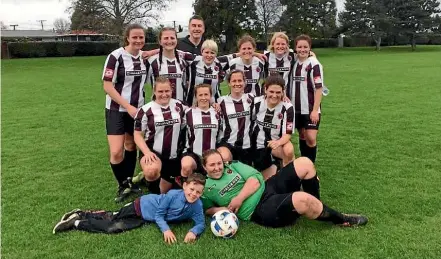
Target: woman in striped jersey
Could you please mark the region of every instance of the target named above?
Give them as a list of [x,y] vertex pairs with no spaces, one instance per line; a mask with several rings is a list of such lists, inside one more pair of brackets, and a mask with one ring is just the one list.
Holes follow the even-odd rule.
[[252,141],[254,145],[254,154],[253,159],[254,168],[261,172],[265,180],[276,173],[277,168],[274,164],[273,156],[282,159],[283,167],[292,161],[294,157],[294,148],[290,141],[294,125],[294,109],[291,103],[283,101],[285,90],[285,83],[282,77],[278,75],[272,75],[265,80],[265,95],[254,98],[254,106],[252,112],[253,125],[252,134]]
[[185,102],[185,98],[187,90],[184,77],[186,69],[194,59],[194,55],[190,53],[180,51],[176,49],[177,43],[177,34],[175,28],[162,28],[159,34],[159,42],[160,46],[159,53],[150,57],[148,61],[151,67],[149,77],[151,80],[151,84],[154,85],[156,78],[160,76],[168,78],[172,87],[172,98]]
[[181,175],[184,177],[188,177],[194,170],[203,174],[203,168],[201,162],[202,153],[206,150],[213,149],[216,147],[216,143],[221,124],[220,116],[211,105],[212,93],[212,89],[211,85],[205,84],[200,84],[195,87],[194,92],[194,96],[196,100],[196,106],[187,110],[184,117],[186,126],[186,149],[181,160]]
[[161,193],[165,193],[173,187],[175,183],[175,177],[179,176],[181,171],[181,166],[179,153],[180,134],[183,124],[184,115],[187,107],[178,100],[171,98],[172,94],[172,88],[169,79],[160,76],[157,77],[153,88],[154,92],[154,100],[141,107],[135,118],[135,131],[134,136],[135,142],[142,154],[140,161],[144,177],[149,183],[149,190],[154,193],[159,193],[158,185]]
[[311,38],[306,35],[300,35],[295,40],[296,50],[298,59],[294,65],[292,73],[293,77],[292,86],[288,92],[288,96],[295,108],[296,118],[295,124],[299,134],[299,147],[302,156],[305,156],[315,163],[317,150],[317,135],[321,117],[321,101],[324,88],[323,81],[323,70],[322,66],[315,57],[309,57],[311,46]]
[[294,52],[289,47],[289,38],[285,33],[281,32],[275,32],[271,40],[269,45],[268,50],[265,54],[267,61],[264,67],[264,72],[265,78],[271,75],[277,74],[281,76],[285,81],[285,89],[288,89],[291,83],[292,77],[290,74],[292,66],[295,62],[296,56]]
[[219,151],[226,162],[234,160],[238,160],[245,164],[252,165],[251,142],[250,136],[251,118],[251,112],[253,105],[254,94],[244,93],[245,83],[245,76],[242,70],[231,70],[228,76],[228,82],[230,90],[230,94],[223,96],[218,99],[218,105],[221,111],[222,127],[219,137],[218,151]]
[[137,109],[144,104],[144,83],[146,82],[147,68],[143,61],[141,48],[142,49],[145,42],[144,29],[141,25],[135,24],[131,24],[126,29],[124,35],[124,40],[125,46],[115,50],[107,57],[105,64],[102,78],[104,90],[106,93],[106,106],[105,112],[107,136],[110,153],[110,165],[114,175],[119,185],[115,201],[119,202],[129,195],[131,191],[138,192],[141,190],[137,187],[133,185],[131,189],[126,182],[128,177],[132,177],[136,164],[136,148],[133,137],[133,128],[134,122],[133,117],[137,114]]
[[191,63],[188,69],[189,71],[189,81],[187,97],[186,102],[189,105],[193,105],[194,91],[195,86],[202,84],[206,84],[211,85],[213,94],[211,98],[212,103],[216,102],[220,95],[220,84],[223,80],[225,74],[224,70],[228,67],[228,62],[237,56],[237,54],[233,54],[222,56],[216,57],[218,51],[218,47],[216,43],[212,40],[205,40],[202,46],[202,56],[195,56],[195,59]]
[[256,42],[250,35],[245,35],[240,38],[238,42],[238,46],[240,57],[235,58],[230,61],[228,66],[231,71],[237,69],[243,71],[245,75],[245,86],[244,93],[251,93],[256,96],[259,96],[263,94],[262,88],[260,82],[264,77],[265,57],[260,58],[258,54],[255,52],[256,46]]

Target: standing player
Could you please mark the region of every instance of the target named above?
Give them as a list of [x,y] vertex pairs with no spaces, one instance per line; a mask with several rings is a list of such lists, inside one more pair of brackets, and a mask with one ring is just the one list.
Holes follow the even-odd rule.
[[293,130],[294,118],[294,109],[291,103],[284,102],[285,83],[282,77],[278,75],[269,76],[265,81],[265,96],[255,97],[252,113],[253,123],[252,140],[255,145],[255,151],[253,164],[256,169],[261,172],[265,179],[267,179],[276,173],[276,167],[273,163],[273,156],[282,159],[283,167],[292,161],[294,156],[294,148],[290,141]]
[[[141,107],[135,117],[135,130],[134,135],[136,144],[142,153],[140,163],[145,178],[149,184],[149,190],[154,193],[165,193],[172,188],[175,181],[175,176],[179,176],[181,171],[181,165],[179,157],[180,150],[178,148],[180,141],[180,133],[186,108],[180,101],[172,98],[172,88],[170,82],[166,77],[157,77],[153,88],[154,94],[154,100]],[[157,190],[158,183],[160,190]]]
[[[138,108],[144,104],[144,84],[146,81],[148,67],[143,62],[141,49],[143,48],[145,42],[144,29],[141,25],[135,24],[131,24],[126,29],[124,35],[124,40],[125,46],[115,50],[107,57],[102,78],[104,90],[106,93],[106,107],[105,112],[107,136],[110,152],[110,165],[114,175],[118,183],[118,189],[115,201],[120,202],[131,192],[129,185],[123,182],[129,177],[132,177],[136,164],[136,148],[133,137],[133,131],[134,119]],[[139,192],[140,188],[133,186],[132,191]]]
[[229,60],[230,60],[236,57],[236,54],[233,54],[224,56],[216,57],[218,51],[218,47],[216,43],[212,40],[206,40],[202,45],[202,56],[196,56],[194,60],[188,69],[189,73],[189,81],[187,97],[186,103],[189,105],[193,105],[194,89],[195,86],[201,84],[206,84],[211,85],[213,93],[211,103],[216,102],[220,95],[220,88],[219,90],[220,82],[223,80],[225,72],[223,71],[227,68]]
[[184,76],[185,74],[185,70],[194,59],[194,55],[190,53],[180,51],[176,49],[177,41],[177,34],[174,28],[162,28],[159,34],[159,42],[160,46],[159,53],[150,57],[148,61],[151,67],[151,73],[150,77],[152,85],[154,85],[155,79],[160,76],[165,77],[169,79],[172,87],[172,98],[177,99],[184,102],[187,89]]
[[228,76],[228,82],[230,90],[230,94],[219,98],[218,103],[221,111],[222,125],[222,129],[219,138],[218,150],[222,155],[224,161],[238,160],[246,164],[250,165],[252,164],[251,143],[250,135],[251,119],[251,112],[253,105],[254,95],[248,93],[244,93],[245,83],[245,76],[242,70],[231,70]]
[[203,39],[203,35],[205,31],[205,26],[202,17],[198,16],[199,15],[194,15],[194,16],[190,18],[188,27],[190,35],[184,38],[179,40],[177,47],[178,49],[182,51],[191,53],[195,55],[201,55],[201,48],[204,41]]
[[[235,213],[242,220],[251,220],[261,225],[275,228],[291,225],[301,216],[320,221],[330,222],[334,224],[346,227],[365,225],[369,221],[365,216],[354,214],[343,214],[323,204],[319,198],[319,187],[314,166],[310,160],[304,157],[299,158],[290,163],[265,182],[262,176],[258,171],[251,167],[236,161],[225,165],[221,156],[216,150],[205,151],[202,161],[208,177],[201,199],[207,215],[212,215],[218,211],[227,209]],[[303,191],[299,191],[302,186]]]
[[264,76],[264,69],[265,61],[258,58],[255,52],[256,46],[255,40],[249,35],[245,35],[240,38],[238,42],[238,46],[240,57],[232,59],[229,63],[229,69],[232,70],[238,69],[244,72],[246,80],[245,83],[245,93],[251,93],[256,96],[259,96],[263,94],[260,82]]
[[321,118],[321,111],[320,106],[322,97],[323,85],[323,70],[322,66],[315,57],[309,57],[309,53],[311,48],[311,38],[306,35],[300,35],[295,39],[296,49],[298,60],[294,65],[292,73],[293,77],[292,88],[288,92],[288,98],[292,100],[296,114],[296,120],[295,125],[299,132],[299,144],[301,155],[307,157],[315,163],[317,150],[317,145],[316,141]]
[[284,79],[285,83],[285,89],[288,89],[291,83],[292,76],[290,74],[292,66],[295,62],[296,56],[293,51],[289,50],[289,38],[285,33],[281,32],[275,32],[271,40],[268,50],[265,54],[267,58],[264,68],[264,72],[265,78],[269,76],[274,74],[279,75]]
[[196,107],[193,107],[187,110],[185,114],[185,121],[187,134],[186,141],[186,150],[181,160],[181,174],[183,177],[187,177],[195,170],[203,174],[203,170],[200,158],[205,150],[216,148],[216,142],[221,125],[220,124],[220,119],[219,115],[211,105],[210,101],[212,97],[212,89],[210,85],[204,84],[200,84],[195,87],[195,91]]

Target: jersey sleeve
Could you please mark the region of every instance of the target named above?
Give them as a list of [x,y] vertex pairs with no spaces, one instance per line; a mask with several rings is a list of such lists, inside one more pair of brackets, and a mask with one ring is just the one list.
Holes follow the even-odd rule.
[[197,61],[201,59],[203,57],[193,54],[189,52],[185,52],[183,51],[177,50],[179,57],[181,60],[185,61],[184,65],[187,66],[191,65],[194,61]]
[[323,69],[320,63],[314,63],[312,69],[312,78],[315,89],[319,89],[323,87]]
[[139,109],[135,117],[134,122],[134,130],[143,132],[144,134],[147,128],[147,119],[148,121],[147,115],[144,110],[144,108],[140,108],[142,109]]
[[197,236],[200,236],[203,232],[205,229],[205,219],[202,202],[198,201],[195,206],[194,211],[192,215],[192,219],[194,223],[194,227],[189,230],[192,232]]
[[154,217],[155,221],[155,222],[161,231],[162,232],[166,232],[164,231],[170,230],[170,228],[167,223],[165,219],[168,209],[169,208],[173,198],[173,193],[168,192],[170,193],[165,194],[163,198],[161,199]]
[[104,67],[103,75],[102,76],[102,80],[105,81],[115,82],[116,80],[117,72],[117,68],[119,65],[119,63],[117,59],[113,54],[109,54],[106,60]]
[[282,130],[282,134],[287,134],[292,135],[294,127],[294,108],[292,105],[288,105],[290,106],[285,110],[285,114],[283,116]]
[[221,65],[221,69],[224,70],[225,70],[229,63],[232,59],[236,58],[236,54],[227,54],[229,55],[218,56],[217,59]]

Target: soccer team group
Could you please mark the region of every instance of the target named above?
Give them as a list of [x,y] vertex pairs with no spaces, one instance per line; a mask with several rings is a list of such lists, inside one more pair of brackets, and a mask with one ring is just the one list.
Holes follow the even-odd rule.
[[[146,184],[150,194],[140,196],[117,211],[91,210],[76,209],[65,214],[53,229],[53,233],[74,229],[102,233],[117,233],[142,226],[145,222],[155,222],[163,234],[165,243],[173,243],[177,241],[167,222],[194,220],[194,225],[185,236],[184,242],[194,242],[205,230],[205,214],[212,215],[221,210],[233,211],[241,220],[250,220],[264,226],[281,227],[293,224],[301,216],[342,226],[355,226],[367,224],[368,219],[362,215],[341,213],[323,204],[320,198],[319,180],[314,166],[317,150],[317,134],[321,118],[320,105],[322,96],[327,90],[323,83],[323,68],[311,50],[311,38],[304,34],[294,39],[295,50],[291,50],[289,38],[283,33],[274,33],[267,52],[263,54],[257,53],[255,40],[247,34],[238,40],[238,53],[217,57],[218,47],[214,41],[203,38],[204,22],[200,16],[193,16],[189,22],[189,36],[179,40],[174,28],[163,28],[159,34],[160,49],[142,52],[145,42],[145,30],[140,24],[130,24],[124,34],[124,47],[114,50],[107,58],[102,76],[106,99],[105,117],[111,167],[119,186],[115,201],[122,202],[132,193],[142,194],[139,184]],[[299,135],[299,147],[301,156],[296,159],[291,138],[296,128]],[[151,100],[145,104],[144,86],[150,82],[154,90]],[[230,93],[221,93],[219,84],[226,80]],[[137,159],[143,172],[134,176]]]

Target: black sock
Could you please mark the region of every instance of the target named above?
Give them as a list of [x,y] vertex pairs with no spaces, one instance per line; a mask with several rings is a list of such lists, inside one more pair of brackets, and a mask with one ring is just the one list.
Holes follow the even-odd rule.
[[307,156],[306,144],[306,140],[304,139],[300,139],[299,137],[299,143],[300,155],[303,156]]
[[310,148],[307,144],[306,146],[307,151],[308,149],[307,153],[307,157],[314,163],[315,163],[317,150],[317,146],[311,147]]
[[303,179],[302,182],[303,191],[308,193],[320,200],[320,188],[319,181],[316,175],[313,178],[309,179]]
[[132,177],[133,177],[136,166],[137,152],[136,150],[131,151],[125,150],[124,154],[125,172],[125,178]]
[[125,172],[124,174],[125,169],[124,160],[118,164],[114,164],[110,163],[113,173],[115,177],[118,182],[119,186],[123,186],[123,182],[126,180],[125,177]]
[[147,181],[148,183],[148,189],[150,193],[155,194],[160,194],[160,189],[159,185],[161,178],[157,179],[159,180],[151,181]]
[[315,220],[331,222],[335,224],[343,224],[345,221],[345,217],[343,214],[332,209],[323,204],[323,210],[319,217]]

